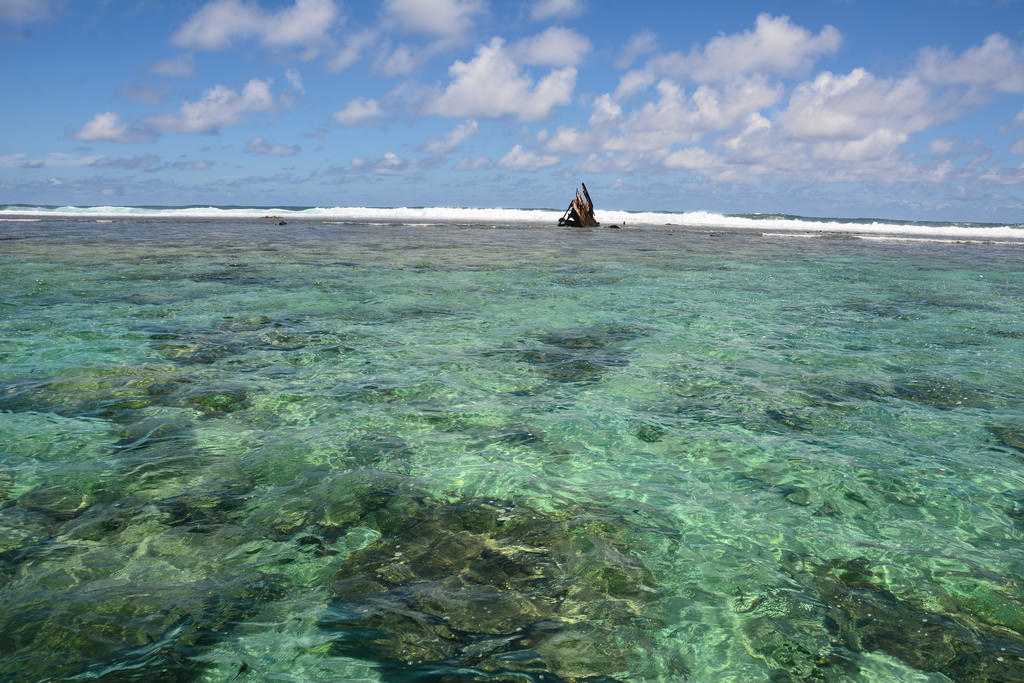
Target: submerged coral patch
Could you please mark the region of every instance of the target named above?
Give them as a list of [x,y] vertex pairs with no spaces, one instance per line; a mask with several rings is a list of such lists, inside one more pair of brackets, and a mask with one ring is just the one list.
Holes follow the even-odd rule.
[[657,595],[653,577],[629,549],[612,523],[592,513],[548,514],[500,501],[472,500],[446,504],[424,499],[412,499],[400,508],[403,515],[377,543],[352,555],[336,574],[332,586],[335,600],[320,626],[335,635],[334,652],[393,665],[434,665],[451,672],[468,669],[497,674],[554,675],[572,680],[627,672],[634,641],[650,623],[644,609]]

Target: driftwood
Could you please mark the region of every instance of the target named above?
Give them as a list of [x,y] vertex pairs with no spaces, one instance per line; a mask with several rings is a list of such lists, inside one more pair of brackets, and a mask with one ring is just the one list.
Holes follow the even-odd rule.
[[577,191],[575,196],[558,222],[558,226],[587,227],[598,227],[599,225],[594,216],[594,207],[585,183],[581,183],[582,189]]

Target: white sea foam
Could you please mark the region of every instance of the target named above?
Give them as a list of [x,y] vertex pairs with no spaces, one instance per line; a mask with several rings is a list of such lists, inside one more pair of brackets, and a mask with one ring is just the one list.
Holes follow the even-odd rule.
[[[0,210],[0,216],[41,217],[224,219],[259,219],[268,217],[295,220],[424,223],[450,222],[478,224],[554,224],[561,215],[559,211],[539,209],[469,208],[438,207],[402,208],[343,207],[302,209],[197,207],[189,208],[149,208],[114,206],[81,207],[67,206],[57,208],[12,206]],[[938,236],[959,238],[1006,239],[1024,239],[1024,227],[1009,225],[935,225],[876,222],[848,222],[841,220],[811,220],[798,218],[731,216],[702,211],[675,213],[598,210],[595,215],[601,223],[631,226],[658,226],[783,231],[794,233],[853,233],[865,235]]]

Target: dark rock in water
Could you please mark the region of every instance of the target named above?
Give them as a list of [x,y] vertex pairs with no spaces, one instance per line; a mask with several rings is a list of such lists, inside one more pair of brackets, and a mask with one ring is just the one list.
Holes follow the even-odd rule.
[[249,316],[226,318],[221,327],[226,330],[236,332],[241,332],[256,331],[267,327],[273,323],[272,319],[265,315],[258,314]]
[[990,425],[987,430],[998,440],[1001,445],[1024,454],[1024,425],[1020,424],[1003,424],[1001,425]]
[[188,397],[187,404],[199,411],[205,417],[219,417],[247,407],[248,403],[248,393],[243,389],[227,389],[209,390],[195,393]]
[[283,220],[279,220],[277,224],[278,226],[282,226],[287,225],[287,222]]
[[553,676],[571,680],[622,675],[628,670],[628,650],[621,645],[642,637],[643,607],[656,595],[652,576],[621,541],[615,526],[589,513],[555,516],[498,501],[476,500],[447,504],[413,497],[391,511],[402,517],[386,524],[386,532],[379,542],[352,555],[336,574],[332,589],[336,599],[320,627],[336,635],[334,654],[372,659],[390,667],[417,665],[453,672],[469,669],[494,674],[550,681]]
[[139,584],[114,581],[89,583],[64,591],[42,611],[35,602],[8,602],[0,608],[0,679],[17,680],[190,681],[199,680],[209,666],[199,655],[233,631],[241,623],[255,616],[263,606],[284,596],[280,581],[271,575],[257,573],[238,576],[222,575],[205,582],[188,585]]
[[647,443],[655,443],[660,442],[667,432],[665,428],[660,425],[653,423],[642,423],[636,427],[635,434],[638,439]]
[[95,496],[88,491],[78,487],[54,485],[42,485],[26,492],[19,497],[18,504],[25,509],[43,513],[57,520],[70,520],[83,512],[94,502]]
[[167,359],[183,365],[210,365],[226,358],[244,353],[245,347],[237,342],[203,336],[182,336],[173,341],[167,341],[156,346],[156,350]]
[[809,420],[793,411],[787,411],[775,409],[765,409],[765,415],[773,421],[790,429],[796,431],[807,431],[811,428]]
[[1005,628],[995,628],[962,614],[945,614],[928,610],[890,592],[873,573],[867,559],[834,560],[822,565],[804,564],[794,576],[798,582],[813,590],[824,611],[811,609],[815,622],[824,625],[830,634],[829,650],[822,655],[825,660],[852,660],[852,653],[879,652],[895,658],[920,671],[941,673],[956,681],[1024,681],[1024,636]]
[[15,412],[50,412],[65,416],[101,417],[108,420],[121,421],[138,410],[152,405],[154,401],[149,392],[151,386],[169,380],[175,376],[174,366],[117,366],[75,369],[46,381],[22,381],[0,387],[0,410]]
[[369,434],[350,440],[346,449],[346,455],[354,467],[368,467],[396,473],[404,473],[408,472],[414,453],[405,441],[394,435],[381,432]]
[[780,491],[786,501],[799,506],[805,507],[811,504],[811,495],[809,490],[803,487],[797,486],[789,486],[784,488]]
[[537,336],[540,346],[528,346],[514,352],[519,359],[534,366],[548,379],[555,382],[585,384],[594,382],[611,369],[628,365],[629,353],[622,348],[623,344],[641,335],[643,330],[630,326],[600,326],[591,328],[575,329],[543,333]]
[[4,469],[0,469],[0,503],[3,503],[7,498],[15,482],[13,474]]
[[251,496],[254,486],[251,482],[244,481],[223,482],[219,485],[208,485],[158,502],[157,507],[168,515],[171,526],[183,526],[194,532],[207,530],[212,527],[222,525],[229,522],[233,512],[242,509]]
[[842,307],[846,309],[858,313],[862,313],[880,318],[905,321],[919,318],[920,316],[912,312],[913,309],[906,309],[895,303],[889,302],[879,302],[867,300],[858,300],[849,302]]
[[958,408],[967,408],[986,407],[989,403],[987,395],[978,388],[952,378],[928,377],[918,377],[894,384],[894,394],[901,399],[918,403],[942,410],[948,410]]

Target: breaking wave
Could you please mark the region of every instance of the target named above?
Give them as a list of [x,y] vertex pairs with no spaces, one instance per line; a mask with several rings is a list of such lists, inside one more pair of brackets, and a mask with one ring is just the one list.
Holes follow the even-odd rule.
[[[125,218],[172,219],[264,219],[317,220],[333,222],[367,222],[374,221],[416,223],[552,224],[560,217],[561,211],[548,209],[461,208],[446,207],[396,208],[351,207],[309,208],[184,207],[180,208],[132,207],[125,206],[55,207],[7,205],[0,208],[0,216],[109,219]],[[597,210],[596,217],[604,225],[658,226],[715,229],[739,229],[801,232],[963,237],[993,239],[1024,239],[1024,224],[948,223],[866,219],[814,218],[774,214],[753,214],[727,215],[705,211],[683,212],[638,212],[611,210]]]

